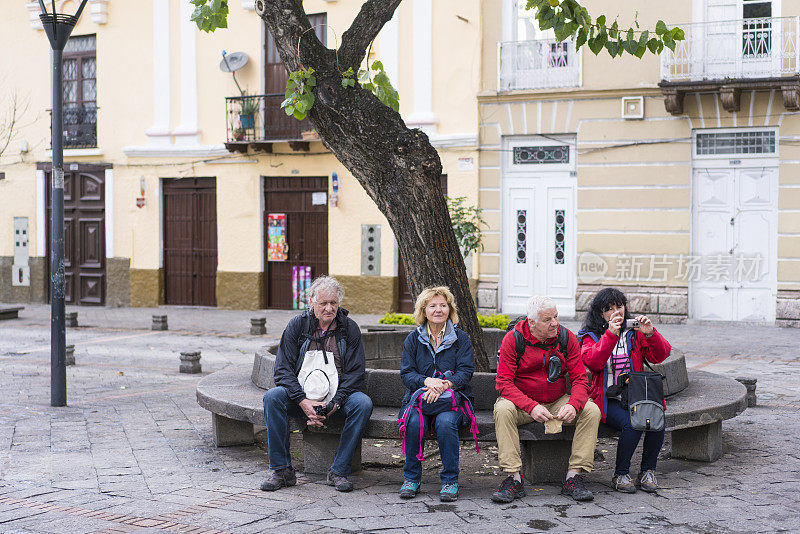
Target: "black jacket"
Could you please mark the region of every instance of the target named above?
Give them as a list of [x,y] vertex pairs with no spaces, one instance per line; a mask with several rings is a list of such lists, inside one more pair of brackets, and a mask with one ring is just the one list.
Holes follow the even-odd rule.
[[[301,347],[307,336],[312,338],[318,328],[318,320],[310,309],[290,320],[282,335],[276,358],[274,380],[276,385],[284,387],[293,402],[298,403],[305,399],[305,394],[297,379],[299,354]],[[340,307],[336,317],[337,328],[334,332],[337,341],[346,340],[346,350],[340,354],[342,368],[340,373],[338,389],[332,401],[341,407],[352,392],[362,391],[365,373],[365,357],[360,330],[357,324],[347,316],[348,311]]]

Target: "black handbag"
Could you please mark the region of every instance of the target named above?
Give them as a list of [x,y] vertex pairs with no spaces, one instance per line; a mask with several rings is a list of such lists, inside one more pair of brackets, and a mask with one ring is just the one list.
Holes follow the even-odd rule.
[[617,383],[607,389],[607,396],[614,386],[619,387],[619,394],[622,407],[628,409],[632,428],[638,431],[661,432],[665,427],[665,407],[663,383],[665,376],[655,371],[647,360],[643,358],[643,363],[652,371],[633,371],[632,358],[634,335],[631,339],[632,345],[628,354],[631,371],[621,374]]

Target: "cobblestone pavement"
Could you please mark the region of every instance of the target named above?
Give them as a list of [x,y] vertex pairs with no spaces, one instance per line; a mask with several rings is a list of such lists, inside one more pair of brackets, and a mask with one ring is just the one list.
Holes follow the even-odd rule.
[[[356,478],[356,491],[346,495],[301,475],[298,486],[267,494],[257,489],[266,469],[265,451],[256,446],[217,449],[212,445],[210,415],[195,403],[194,388],[201,375],[178,374],[178,351],[201,350],[204,375],[233,362],[251,361],[253,351],[278,336],[292,312],[266,312],[268,336],[249,336],[249,318],[266,313],[168,307],[153,309],[78,308],[81,327],[67,330],[68,343],[74,343],[77,365],[68,368],[68,408],[49,407],[49,307],[28,304],[18,320],[0,321],[0,532],[107,533],[148,532],[430,532],[546,532],[800,532],[800,355],[797,330],[757,326],[707,325],[665,325],[659,328],[675,346],[685,351],[689,367],[728,375],[758,378],[758,406],[723,424],[725,455],[712,465],[671,459],[667,442],[658,469],[662,490],[656,495],[624,495],[611,491],[609,483],[615,450],[614,439],[599,442],[596,469],[588,478],[596,500],[582,505],[560,495],[558,485],[529,486],[527,498],[498,507],[487,499],[500,481],[495,448],[470,451],[469,443],[462,447],[461,495],[457,503],[438,502],[438,462],[434,455],[426,464],[422,494],[410,502],[401,502],[396,493],[403,477],[398,467],[400,450],[395,442],[367,441],[364,448],[365,469]],[[168,313],[170,331],[149,331],[151,314]],[[361,323],[374,322],[375,316],[356,316]]]

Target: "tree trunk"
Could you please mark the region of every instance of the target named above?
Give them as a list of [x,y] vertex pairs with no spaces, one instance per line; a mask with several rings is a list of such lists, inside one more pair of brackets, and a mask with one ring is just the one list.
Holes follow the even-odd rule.
[[352,88],[342,88],[342,73],[352,66],[356,72],[369,44],[392,15],[401,0],[367,0],[349,30],[345,31],[339,51],[326,49],[316,37],[299,0],[259,0],[255,6],[274,38],[283,61],[289,71],[313,68],[318,83],[314,91],[316,100],[309,116],[323,143],[357,179],[387,219],[396,237],[407,271],[409,286],[414,299],[426,286],[447,285],[454,294],[459,311],[460,327],[468,333],[473,345],[477,371],[489,371],[489,365],[463,260],[456,241],[445,200],[439,188],[442,166],[439,156],[422,131],[407,128],[401,116],[358,85]]

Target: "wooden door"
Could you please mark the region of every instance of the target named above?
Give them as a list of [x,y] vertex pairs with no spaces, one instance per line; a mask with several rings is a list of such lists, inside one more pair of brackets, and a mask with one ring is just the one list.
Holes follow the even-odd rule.
[[[105,201],[104,168],[80,168],[75,171],[65,172],[64,179],[64,259],[65,281],[65,303],[73,305],[103,305],[105,301],[105,281],[106,273],[105,250]],[[47,229],[46,292],[49,301],[50,287],[50,267],[52,207],[51,173],[47,171]]]
[[[293,268],[310,266],[312,279],[328,273],[328,210],[327,201],[328,177],[264,177],[264,195],[265,201],[264,228],[268,228],[270,214],[281,214],[285,215],[286,261],[275,261],[266,254],[265,263],[265,301],[267,309],[292,309],[294,297]],[[265,234],[265,252],[267,246]]]
[[[398,255],[398,296],[397,309],[399,313],[412,313],[414,310],[414,301],[411,294],[407,278],[407,274],[402,257]],[[447,175],[443,174],[440,179],[440,185],[443,195],[447,195]]]
[[217,236],[216,213],[216,187],[214,178],[188,178],[184,179],[165,179],[163,183],[165,304],[181,305],[216,306]]
[[[265,127],[264,139],[300,139],[299,132],[313,128],[308,119],[299,122],[295,119],[286,115],[280,105],[284,99],[288,74],[280,56],[271,33],[265,27],[266,36],[265,43],[265,90],[263,123]],[[317,37],[325,46],[327,30],[325,13],[308,15],[309,21]]]

